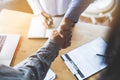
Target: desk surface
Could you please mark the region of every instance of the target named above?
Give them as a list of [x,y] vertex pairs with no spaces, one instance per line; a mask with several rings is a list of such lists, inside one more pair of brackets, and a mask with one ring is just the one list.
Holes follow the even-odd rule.
[[[31,19],[33,15],[28,13],[21,12],[9,10],[2,10],[2,12],[0,14],[0,33],[16,34],[20,34],[21,36],[20,40],[18,45],[14,56],[12,61],[11,66],[14,66],[32,54],[39,48],[44,44],[47,39],[28,39],[27,36],[30,24]],[[104,26],[97,26],[90,24],[82,23],[78,23],[74,29],[73,30],[72,44],[71,45],[69,48],[61,50],[60,53],[53,63],[51,67],[53,71],[57,74],[57,78],[54,80],[75,80],[74,76],[72,74],[68,69],[60,57],[60,55],[61,55],[81,45],[89,41],[98,37],[105,37],[109,28]],[[91,80],[92,80],[96,77],[94,76],[90,78],[88,79]]]

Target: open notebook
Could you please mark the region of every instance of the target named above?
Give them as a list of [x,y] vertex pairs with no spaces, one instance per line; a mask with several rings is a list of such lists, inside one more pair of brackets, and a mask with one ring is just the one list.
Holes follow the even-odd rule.
[[76,78],[78,80],[82,80],[87,78],[91,76],[97,72],[105,68],[106,66],[106,65],[103,60],[104,57],[100,55],[104,55],[105,49],[106,49],[106,45],[105,41],[101,38],[98,38],[85,44],[65,54],[61,56],[61,57],[66,65]]
[[48,38],[50,36],[52,31],[58,27],[62,19],[62,17],[53,17],[53,27],[49,29],[45,28],[45,27],[42,23],[41,17],[40,16],[36,17],[38,16],[34,16],[31,21],[29,30],[28,34],[28,38]]
[[3,64],[9,66],[11,62],[15,51],[19,41],[20,37],[20,35],[14,34],[0,34],[0,64]]

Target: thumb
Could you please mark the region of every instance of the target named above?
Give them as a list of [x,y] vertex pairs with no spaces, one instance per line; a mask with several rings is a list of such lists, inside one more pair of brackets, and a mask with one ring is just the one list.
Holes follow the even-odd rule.
[[59,35],[60,35],[61,38],[64,38],[63,33],[63,31],[58,28],[57,30]]

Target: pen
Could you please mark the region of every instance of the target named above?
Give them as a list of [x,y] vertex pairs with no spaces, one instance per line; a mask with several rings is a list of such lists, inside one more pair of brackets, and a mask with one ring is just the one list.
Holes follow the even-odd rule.
[[105,57],[105,55],[99,54],[95,54],[98,56]]

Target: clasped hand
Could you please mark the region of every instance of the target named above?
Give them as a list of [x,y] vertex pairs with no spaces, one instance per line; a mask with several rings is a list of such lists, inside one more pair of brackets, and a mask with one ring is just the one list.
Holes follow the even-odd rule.
[[60,25],[57,30],[53,31],[51,38],[52,39],[63,49],[66,48],[71,45],[72,29],[74,27],[74,23],[73,23],[70,21],[66,19],[63,19]]
[[71,38],[72,36],[70,31],[67,31],[62,34],[67,37],[62,38],[59,34],[58,30],[54,30],[50,38],[54,40],[59,47],[63,49],[66,48],[71,45]]
[[53,20],[51,16],[45,12],[41,12],[41,17],[43,21],[42,22],[46,28],[51,28],[53,25]]
[[[63,49],[66,48],[71,45],[72,30],[72,29],[74,25],[73,21],[67,18],[63,18],[63,19],[60,24],[57,30],[53,31],[51,38],[55,41],[58,45],[59,46]],[[43,24],[44,24],[46,28],[51,28],[53,25],[53,20],[51,16],[45,12],[41,12],[41,16],[43,17]]]

